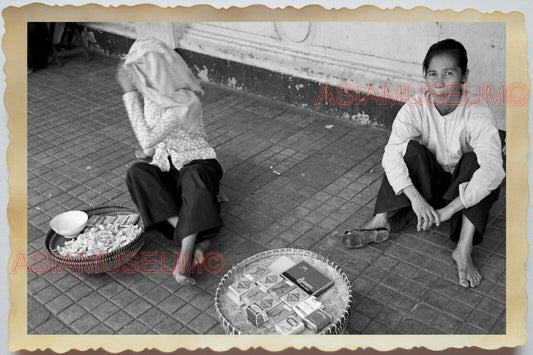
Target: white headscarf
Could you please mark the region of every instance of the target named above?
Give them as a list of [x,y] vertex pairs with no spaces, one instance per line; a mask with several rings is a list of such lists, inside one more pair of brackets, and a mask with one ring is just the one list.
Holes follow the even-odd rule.
[[[147,98],[162,109],[172,108],[189,107],[198,100],[195,94],[203,94],[199,81],[192,73],[185,62],[176,52],[161,41],[153,37],[138,38],[130,49],[125,59],[124,66],[130,75],[138,90]],[[199,118],[197,110],[185,110],[186,114],[180,118],[183,128],[187,130],[191,128]]]

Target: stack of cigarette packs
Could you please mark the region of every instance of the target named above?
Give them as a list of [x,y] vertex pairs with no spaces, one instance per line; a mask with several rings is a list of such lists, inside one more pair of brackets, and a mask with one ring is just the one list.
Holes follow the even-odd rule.
[[246,310],[247,319],[257,327],[271,327],[281,334],[300,334],[306,327],[317,334],[332,321],[331,316],[325,312],[322,304],[315,295],[310,295],[308,289],[303,288],[283,275],[287,271],[297,265],[286,256],[282,256],[270,266],[252,265],[243,272],[245,277],[229,286],[228,295],[230,299]]

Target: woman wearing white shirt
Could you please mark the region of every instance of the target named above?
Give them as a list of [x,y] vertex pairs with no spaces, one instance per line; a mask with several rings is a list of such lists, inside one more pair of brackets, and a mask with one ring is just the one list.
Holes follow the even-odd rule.
[[423,62],[423,69],[428,88],[424,95],[411,98],[400,110],[393,124],[392,133],[386,146],[382,162],[385,174],[377,199],[373,218],[362,228],[346,232],[342,237],[343,244],[349,248],[362,247],[371,242],[380,242],[387,239],[390,231],[400,231],[409,220],[408,215],[415,213],[417,220],[417,230],[425,230],[450,219],[452,231],[450,238],[458,244],[452,255],[457,265],[460,286],[473,287],[479,285],[482,277],[472,261],[471,255],[474,245],[482,241],[490,208],[498,198],[500,185],[505,175],[501,151],[501,142],[494,118],[489,108],[468,94],[462,86],[468,78],[467,55],[463,45],[453,39],[446,39],[431,46]]

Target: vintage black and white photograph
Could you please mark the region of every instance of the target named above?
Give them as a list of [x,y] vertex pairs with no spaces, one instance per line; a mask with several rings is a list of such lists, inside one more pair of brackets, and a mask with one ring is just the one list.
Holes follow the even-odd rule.
[[506,86],[506,24],[502,22],[27,22],[27,255],[17,255],[13,272],[27,272],[27,334],[122,335],[128,334],[159,335],[190,334],[506,335],[506,105],[510,88]]

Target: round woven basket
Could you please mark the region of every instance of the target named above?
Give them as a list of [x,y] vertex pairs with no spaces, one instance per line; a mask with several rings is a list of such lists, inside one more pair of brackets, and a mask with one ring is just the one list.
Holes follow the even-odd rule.
[[[265,258],[274,258],[284,256],[293,257],[298,260],[312,260],[316,263],[322,263],[331,269],[336,275],[336,282],[342,283],[342,295],[337,296],[343,299],[343,305],[330,325],[326,326],[319,334],[342,334],[346,327],[351,312],[352,298],[352,290],[350,282],[347,276],[337,264],[332,262],[320,255],[307,250],[287,248],[270,250],[256,254],[233,266],[222,278],[217,288],[215,296],[215,307],[217,311],[219,319],[226,334],[236,335],[245,334],[254,334],[256,329],[252,329],[253,325],[247,329],[243,327],[236,326],[234,321],[228,314],[228,309],[223,309],[228,303],[225,294],[230,284],[239,278],[246,266],[252,263]],[[332,289],[325,292],[333,294],[336,290]],[[272,334],[259,332],[258,334]],[[323,296],[321,294],[319,301]]]
[[[141,226],[141,231],[137,237],[127,244],[116,250],[109,253],[90,256],[78,257],[63,257],[56,252],[56,247],[65,242],[65,238],[51,229],[46,233],[45,244],[47,250],[55,260],[55,264],[78,273],[112,273],[117,272],[122,265],[130,259],[135,257],[137,253],[142,247],[144,243],[143,224],[140,217],[136,225]],[[138,211],[127,207],[117,206],[104,206],[84,210],[90,216],[97,215],[105,215],[138,214]]]

